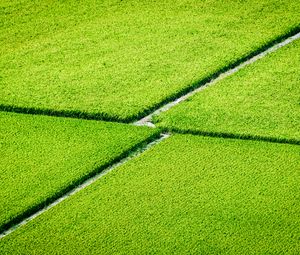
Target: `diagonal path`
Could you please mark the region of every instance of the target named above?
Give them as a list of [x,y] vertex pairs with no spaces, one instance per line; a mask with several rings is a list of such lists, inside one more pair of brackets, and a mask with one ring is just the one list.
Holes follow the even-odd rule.
[[300,32],[288,38],[283,41],[278,43],[262,52],[258,54],[246,61],[233,68],[226,71],[222,73],[217,77],[211,80],[203,85],[184,95],[165,105],[156,110],[138,121],[134,122],[134,125],[140,126],[144,126],[155,127],[152,121],[153,116],[158,115],[163,112],[165,112],[194,95],[207,88],[215,84],[219,81],[227,77],[232,75],[240,70],[253,63],[261,59],[271,53],[274,52],[283,47],[300,38]]
[[170,134],[165,133],[167,134],[161,134],[161,136],[153,141],[147,144],[143,147],[138,149],[130,155],[124,158],[112,165],[107,168],[101,172],[83,182],[83,183],[74,188],[56,200],[50,204],[46,206],[40,210],[34,213],[17,224],[0,233],[0,239],[10,234],[16,230],[20,227],[26,224],[45,212],[57,205],[68,198],[69,197],[77,193],[93,183],[110,172],[111,171],[120,166],[124,164],[130,160],[139,156],[144,152],[148,150],[153,147],[153,146],[170,137]]

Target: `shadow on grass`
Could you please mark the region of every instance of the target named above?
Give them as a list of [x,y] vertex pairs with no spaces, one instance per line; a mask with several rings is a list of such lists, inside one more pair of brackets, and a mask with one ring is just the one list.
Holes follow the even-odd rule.
[[217,132],[202,131],[196,130],[182,130],[175,128],[161,128],[161,132],[166,132],[182,134],[198,135],[203,136],[212,137],[225,138],[236,139],[245,140],[260,141],[276,143],[280,143],[296,145],[300,145],[300,140],[298,139],[292,139],[273,137],[268,137],[256,135],[245,134],[241,134]]

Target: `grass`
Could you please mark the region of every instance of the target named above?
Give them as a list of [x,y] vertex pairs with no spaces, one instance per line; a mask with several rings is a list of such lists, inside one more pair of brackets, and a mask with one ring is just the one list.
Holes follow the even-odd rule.
[[300,2],[292,0],[200,1],[167,0],[163,1],[142,1],[138,0],[66,1],[55,0],[37,1],[2,0],[0,4],[0,108],[7,110],[112,120],[129,121],[142,116],[159,105],[190,89],[209,77],[255,52],[274,41],[294,31],[299,29],[299,14]]
[[195,95],[188,100],[176,106],[168,111],[154,118],[158,126],[181,132],[237,137],[250,137],[260,139],[280,141],[296,143],[300,144],[300,111],[299,98],[300,92],[299,79],[300,57],[299,53],[300,49],[300,39],[291,44],[282,48],[266,57],[208,88]]
[[293,145],[219,138],[209,138],[187,135],[174,135],[151,149],[139,157],[116,169],[90,186],[45,213],[1,240],[0,245],[1,254],[126,254],[156,254],[298,254],[300,250],[300,222],[299,218],[300,208],[300,189],[299,146]]
[[40,116],[35,116],[7,113],[0,113],[0,174],[1,178],[0,187],[0,230],[7,228],[28,215],[54,200],[72,188],[117,160],[126,156],[134,149],[146,141],[152,140],[159,135],[157,131],[146,128],[139,128],[122,124],[105,123],[101,122]]

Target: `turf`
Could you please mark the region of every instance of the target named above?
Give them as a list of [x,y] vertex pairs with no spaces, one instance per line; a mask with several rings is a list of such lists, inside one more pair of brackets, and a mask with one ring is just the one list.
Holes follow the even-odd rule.
[[141,145],[144,141],[148,141],[159,135],[156,131],[122,124],[116,124],[82,120],[35,116],[7,113],[0,113],[0,153],[1,157],[0,166],[0,231],[18,220],[41,207],[67,191],[74,186],[97,172],[100,172],[103,168],[130,153],[131,149]]
[[139,157],[114,170],[98,181],[14,232],[0,241],[0,254],[147,254],[298,254],[300,250],[300,202],[300,147],[295,145],[217,138],[209,138],[187,135],[174,135],[151,149]]
[[222,136],[230,135],[238,137],[250,137],[289,142],[300,143],[300,106],[299,102],[300,88],[299,83],[300,71],[300,39],[286,46],[232,75],[205,89],[192,97],[188,100],[178,105],[166,112],[154,118],[160,127],[178,131],[214,135],[218,134]]
[[204,79],[227,67],[295,29],[299,30],[299,14],[300,2],[293,0],[271,0],[221,1],[217,0],[205,1],[188,1],[176,0],[152,1],[130,0],[126,1],[112,0],[95,1],[91,0],[80,1],[70,0],[66,1],[56,0],[36,1],[2,0],[0,4],[0,109],[87,117],[92,118],[127,121],[141,116],[153,108],[196,85]]

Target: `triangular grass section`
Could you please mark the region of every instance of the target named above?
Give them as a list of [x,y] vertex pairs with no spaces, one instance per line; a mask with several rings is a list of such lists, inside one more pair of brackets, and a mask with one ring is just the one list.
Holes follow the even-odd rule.
[[300,107],[299,102],[300,88],[299,84],[300,66],[300,39],[293,42],[250,65],[228,77],[207,88],[166,112],[154,118],[154,120],[159,127],[163,127],[168,130],[178,131],[183,133],[202,134],[216,136],[259,139],[273,141],[292,143],[300,143]]
[[0,166],[0,230],[4,230],[41,208],[50,203],[88,178],[94,175],[119,160],[125,157],[145,143],[150,141],[159,136],[157,130],[146,128],[138,128],[130,125],[73,119],[69,118],[60,118],[9,113],[2,113],[0,115],[0,153],[1,157]]

